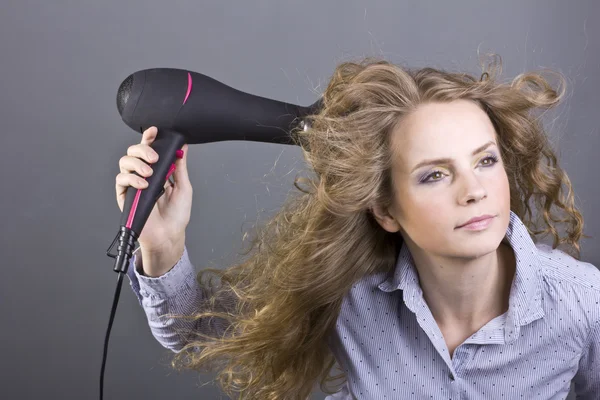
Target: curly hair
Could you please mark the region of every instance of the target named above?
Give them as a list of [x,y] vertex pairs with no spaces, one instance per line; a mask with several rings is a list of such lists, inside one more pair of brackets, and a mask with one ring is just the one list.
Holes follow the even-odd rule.
[[[301,147],[310,178],[295,177],[294,190],[275,215],[254,232],[244,261],[223,270],[208,268],[198,272],[197,280],[200,284],[209,273],[211,293],[203,307],[191,316],[169,315],[176,318],[219,319],[227,327],[222,334],[207,335],[192,331],[185,346],[172,360],[172,368],[217,372],[216,380],[224,392],[233,398],[237,392],[240,399],[308,399],[318,380],[320,391],[334,393],[326,384],[341,379],[338,388],[347,380],[329,348],[327,338],[335,327],[343,299],[354,283],[370,274],[392,271],[402,242],[397,235],[385,231],[376,221],[371,211],[374,205],[390,206],[394,191],[391,176],[390,134],[401,118],[425,103],[469,99],[483,108],[494,125],[510,185],[510,207],[524,222],[532,236],[551,233],[554,238],[553,248],[565,244],[579,260],[579,241],[583,234],[583,217],[575,206],[570,180],[558,163],[541,121],[544,111],[557,105],[565,93],[565,80],[559,72],[560,88],[555,89],[539,72],[524,73],[505,83],[498,80],[503,65],[500,56],[492,55],[480,78],[433,68],[408,69],[380,59],[364,58],[356,62],[343,62],[337,66],[322,96],[322,108],[308,117],[310,128],[293,131],[294,143]],[[561,238],[555,225],[560,222],[567,223],[566,236]],[[535,221],[529,201],[540,213]],[[232,307],[224,307],[227,298],[233,298]],[[334,365],[342,374],[331,376]],[[541,214],[543,229],[536,227]],[[220,284],[213,284],[213,277],[220,277]],[[562,218],[552,206],[565,212]]]

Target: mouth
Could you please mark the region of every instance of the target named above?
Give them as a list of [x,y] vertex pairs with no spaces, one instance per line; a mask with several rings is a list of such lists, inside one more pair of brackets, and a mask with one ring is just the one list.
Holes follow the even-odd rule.
[[466,223],[456,227],[455,229],[466,228],[475,228],[486,227],[495,216],[491,215],[484,215],[479,217],[473,218]]

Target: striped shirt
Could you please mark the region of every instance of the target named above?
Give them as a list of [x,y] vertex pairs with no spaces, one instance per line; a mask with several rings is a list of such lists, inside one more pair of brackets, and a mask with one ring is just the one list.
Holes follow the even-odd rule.
[[[505,239],[515,253],[517,265],[511,289],[508,311],[490,321],[456,348],[451,358],[442,334],[423,296],[414,262],[405,244],[401,247],[395,268],[391,272],[369,275],[355,283],[344,299],[335,328],[327,342],[339,365],[346,373],[347,381],[338,393],[327,396],[325,400],[380,399],[566,399],[572,381],[578,399],[600,399],[600,271],[592,264],[577,260],[562,251],[541,243],[535,244],[521,220],[512,211]],[[165,313],[191,314],[207,295],[208,288],[199,286],[186,248],[182,257],[172,269],[161,277],[153,278],[140,275],[142,261],[134,258],[128,272],[131,286],[147,316],[152,334],[162,346],[177,353],[185,343],[185,338],[175,333],[174,328],[193,329],[212,334],[224,333],[224,328],[215,317],[210,324],[202,319],[196,327],[180,320],[157,318]]]

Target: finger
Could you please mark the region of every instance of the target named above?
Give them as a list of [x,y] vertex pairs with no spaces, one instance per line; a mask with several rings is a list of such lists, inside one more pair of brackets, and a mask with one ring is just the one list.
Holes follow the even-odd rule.
[[126,155],[142,159],[148,163],[154,163],[158,160],[159,156],[157,152],[148,145],[144,144],[136,144],[128,147]]
[[[116,178],[115,189],[118,200],[120,196],[125,197],[128,188],[131,186],[137,189],[146,189],[149,185],[148,181],[130,173],[119,173]],[[164,189],[167,194],[170,194],[173,188],[174,184],[171,179],[166,181],[164,185]]]
[[120,195],[126,193],[127,189],[131,186],[137,189],[144,189],[148,186],[148,182],[144,179],[133,174],[121,173],[116,176],[115,183],[115,187],[117,195]]
[[173,174],[175,186],[184,188],[191,189],[191,185],[188,172],[187,163],[189,148],[188,144],[186,144],[182,147],[183,155],[181,159],[177,158],[175,161],[176,168]]
[[135,171],[140,175],[144,177],[148,177],[152,175],[153,171],[152,166],[145,162],[139,158],[132,156],[124,156],[120,159],[119,163],[120,173],[131,173]]
[[153,142],[156,137],[158,132],[158,128],[154,126],[152,126],[144,131],[142,135],[142,139],[140,143],[142,144],[149,145]]
[[120,209],[123,210],[123,206],[127,191],[128,187],[133,187],[137,189],[145,189],[148,185],[147,181],[135,175],[131,174],[120,173],[116,176],[115,183],[116,198]]

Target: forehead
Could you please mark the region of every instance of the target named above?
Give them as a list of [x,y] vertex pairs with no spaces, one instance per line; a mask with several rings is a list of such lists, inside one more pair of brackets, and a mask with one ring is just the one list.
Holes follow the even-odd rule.
[[473,150],[488,141],[496,139],[496,133],[492,123],[486,113],[474,102],[467,100],[457,100],[449,103],[430,103],[421,105],[414,111],[404,117],[392,134],[391,142],[394,155],[394,162],[400,170],[409,171],[417,164],[425,159],[440,158],[453,158],[457,159],[470,157]]

